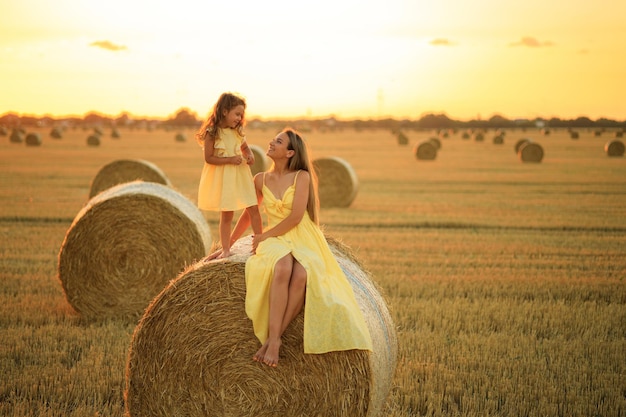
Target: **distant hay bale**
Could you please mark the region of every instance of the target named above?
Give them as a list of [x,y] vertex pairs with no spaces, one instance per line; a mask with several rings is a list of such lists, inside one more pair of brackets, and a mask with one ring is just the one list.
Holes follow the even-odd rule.
[[268,159],[265,152],[261,146],[250,144],[248,145],[254,156],[255,160],[254,164],[250,166],[251,170],[253,176],[260,172],[265,172],[268,168]]
[[279,364],[275,369],[253,361],[252,356],[260,346],[245,312],[245,264],[251,249],[251,238],[247,237],[237,241],[232,250],[235,255],[225,260],[196,263],[181,274],[154,298],[136,327],[130,345],[126,371],[125,406],[128,417],[145,416],[161,417],[168,416],[301,416],[372,417],[381,416],[391,387],[397,361],[397,338],[394,324],[384,299],[369,275],[345,246],[329,238],[332,251],[349,280],[372,337],[373,352],[354,350],[315,354],[303,354],[303,313],[297,316],[284,334]]
[[502,134],[498,134],[493,137],[493,144],[497,144],[499,145],[504,143],[504,135]]
[[119,139],[121,136],[119,129],[113,128],[111,132],[111,137],[115,139]]
[[18,129],[13,129],[12,131],[9,139],[11,143],[23,143],[24,141],[24,136],[22,132]]
[[59,127],[54,127],[50,132],[50,136],[55,139],[61,139],[63,134],[63,130]]
[[26,146],[41,146],[42,142],[41,134],[37,133],[31,133],[33,132],[26,134],[25,140]]
[[542,161],[544,154],[543,148],[538,144],[534,142],[528,141],[521,145],[518,152],[518,156],[522,162],[531,162],[538,163]]
[[594,133],[594,134],[596,137],[600,137],[602,134],[603,133],[602,130],[596,130]]
[[96,147],[100,145],[100,136],[96,134],[91,134],[93,135],[89,135],[87,139],[87,145],[89,146]]
[[607,142],[605,146],[605,151],[607,155],[607,156],[614,157],[620,157],[624,155],[625,151],[625,147],[624,143],[619,140],[613,140],[608,142]]
[[481,132],[476,132],[474,135],[474,140],[478,142],[480,142],[484,141],[484,134]]
[[0,124],[0,136],[5,136],[8,134],[8,130],[5,126],[1,126]]
[[466,131],[462,133],[462,139],[466,140],[470,139],[471,135],[468,131]]
[[103,136],[104,132],[103,131],[100,127],[94,127],[94,129],[93,130],[96,135]]
[[127,159],[123,160],[117,160],[109,163],[102,167],[93,179],[91,184],[89,196],[90,198],[102,191],[119,184],[139,180],[161,184],[172,187],[170,181],[162,170],[154,164],[148,161],[139,159]]
[[575,131],[570,131],[570,138],[574,140],[579,139],[579,132]]
[[397,143],[400,145],[408,145],[409,141],[409,140],[408,136],[404,133],[403,132],[399,132],[397,135]]
[[89,318],[117,317],[122,318],[138,318],[154,297],[187,266],[204,257],[210,249],[211,241],[210,228],[196,205],[174,190],[164,185],[137,181],[113,187],[97,195],[78,213],[66,234],[58,258],[58,276],[70,305],[83,316]]
[[619,138],[623,137],[623,131],[616,131],[615,134],[615,138]]
[[441,149],[441,141],[436,137],[431,137],[430,139],[429,137],[429,142],[431,142],[435,147],[437,151]]
[[186,142],[186,136],[182,133],[177,133],[175,136],[175,141],[178,142]]
[[430,141],[423,141],[419,143],[414,147],[414,153],[415,157],[419,160],[434,160],[437,155],[437,146]]
[[543,128],[545,129],[542,129],[542,134],[546,136],[551,134],[551,130],[547,128]]
[[523,138],[519,140],[518,140],[515,145],[514,147],[516,155],[517,154],[518,154],[521,147],[526,143],[531,141],[531,140],[527,138]]
[[314,160],[313,165],[318,177],[319,182],[318,187],[320,206],[325,208],[336,207],[344,208],[349,207],[356,197],[359,185],[357,175],[349,163],[341,158],[332,156]]

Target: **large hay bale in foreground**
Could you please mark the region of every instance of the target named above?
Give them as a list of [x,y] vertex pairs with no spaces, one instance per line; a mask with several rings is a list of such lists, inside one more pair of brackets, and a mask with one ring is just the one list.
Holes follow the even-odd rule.
[[356,197],[358,190],[358,179],[356,173],[348,162],[341,158],[332,156],[314,160],[313,165],[318,177],[319,182],[318,187],[320,206],[325,208],[338,207],[349,207]]
[[381,415],[390,389],[397,360],[397,339],[394,325],[384,300],[369,276],[358,263],[347,248],[335,241],[330,240],[331,249],[350,282],[371,334],[374,348],[372,352],[355,350],[317,354],[303,354],[303,313],[299,315],[284,333],[279,366],[273,369],[251,359],[260,346],[245,312],[245,262],[249,256],[251,239],[247,237],[238,241],[232,249],[236,255],[226,260],[196,263],[168,285],[152,302],[145,312],[134,332],[130,347],[126,373],[125,405],[128,416],[185,416],[189,417],[220,416],[318,416],[373,417]]
[[624,143],[619,140],[613,140],[608,142],[607,142],[605,146],[605,151],[607,155],[607,156],[614,157],[620,157],[624,155],[625,151],[625,147]]
[[518,153],[519,158],[523,162],[531,162],[538,163],[542,161],[544,154],[543,148],[537,143],[531,141],[527,141],[520,146]]
[[268,159],[265,152],[262,147],[252,144],[248,144],[248,145],[254,156],[255,160],[254,164],[250,166],[251,170],[253,176],[260,172],[264,172],[269,168],[268,163]]
[[415,156],[418,160],[434,160],[437,155],[437,146],[432,141],[428,140],[427,141],[423,141],[419,143],[415,146],[413,151]]
[[89,196],[90,198],[102,191],[119,184],[138,180],[166,185],[171,187],[170,181],[161,169],[154,164],[148,161],[139,159],[126,159],[124,160],[117,160],[109,163],[101,168],[92,181]]
[[25,142],[26,146],[41,146],[42,144],[42,139],[40,134],[38,133],[28,133],[25,138]]
[[137,318],[160,291],[185,268],[205,256],[210,249],[212,241],[208,225],[196,205],[174,190],[164,185],[137,181],[113,187],[97,195],[78,213],[66,234],[59,254],[58,275],[68,301],[82,316],[90,318],[117,317]]

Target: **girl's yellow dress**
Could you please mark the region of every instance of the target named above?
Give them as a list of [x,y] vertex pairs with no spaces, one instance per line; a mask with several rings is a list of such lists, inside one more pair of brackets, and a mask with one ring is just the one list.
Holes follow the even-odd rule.
[[[249,257],[245,266],[246,294],[245,306],[247,315],[252,321],[255,334],[261,343],[265,342],[268,336],[269,314],[269,294],[275,265],[278,260],[290,253],[307,271],[307,279],[304,312],[304,329],[303,340],[305,353],[319,353],[355,349],[372,350],[372,341],[362,313],[357,303],[350,283],[333,255],[323,234],[320,229],[305,212],[301,222],[282,236],[269,238],[259,244],[255,254]],[[263,207],[268,219],[268,228],[273,227],[291,213],[297,178],[297,173],[294,182],[286,191],[281,199],[276,198],[266,185],[263,177]]]
[[[234,211],[257,205],[256,193],[250,168],[244,160],[238,165],[229,164],[223,165],[216,165],[204,163],[198,190],[198,207],[203,210],[216,211]],[[219,129],[217,137],[214,143],[214,155],[221,157],[226,157],[238,155],[242,155],[241,146],[245,140],[235,129],[234,128]]]

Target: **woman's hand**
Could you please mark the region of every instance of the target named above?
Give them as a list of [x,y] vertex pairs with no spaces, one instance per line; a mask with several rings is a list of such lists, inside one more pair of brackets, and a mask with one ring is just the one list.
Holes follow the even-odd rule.
[[261,242],[265,240],[265,238],[263,234],[258,234],[253,236],[252,248],[252,252],[255,253],[258,246]]

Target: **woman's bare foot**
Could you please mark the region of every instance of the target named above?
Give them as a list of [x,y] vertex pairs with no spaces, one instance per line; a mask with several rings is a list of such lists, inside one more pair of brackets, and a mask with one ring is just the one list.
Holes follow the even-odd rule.
[[268,345],[268,344],[267,340],[255,354],[253,357],[253,360],[259,362],[263,362],[265,353],[267,349]]
[[265,353],[263,357],[263,363],[271,367],[276,367],[278,363],[279,359],[279,352],[281,344],[281,340],[279,338],[278,340],[269,342]]

